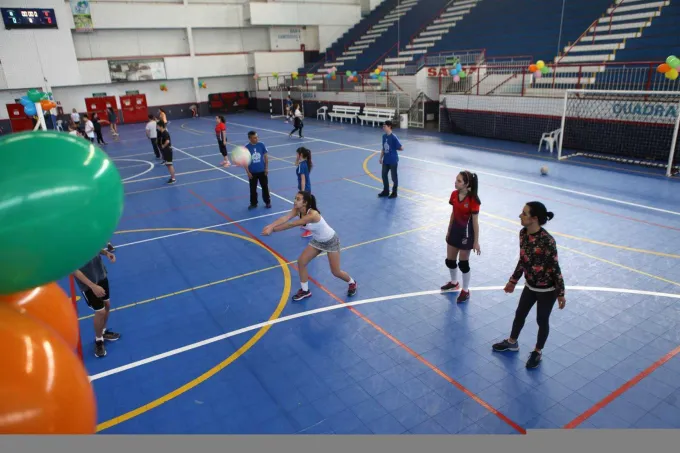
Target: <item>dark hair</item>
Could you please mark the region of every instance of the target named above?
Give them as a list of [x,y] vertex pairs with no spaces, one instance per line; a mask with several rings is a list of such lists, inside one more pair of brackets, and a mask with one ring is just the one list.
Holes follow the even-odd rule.
[[468,185],[468,192],[475,200],[479,204],[481,204],[481,201],[478,195],[478,178],[476,174],[466,170],[460,172],[464,183]]
[[249,131],[247,135],[248,135],[249,138],[258,134],[256,132],[251,130],[252,131]]
[[312,155],[311,150],[308,149],[304,147],[300,147],[295,151],[302,156],[302,158],[306,160],[308,164],[308,168],[311,173],[313,165],[312,162]]
[[165,122],[162,121],[158,121],[157,124],[157,129],[158,127],[165,128],[166,125]]
[[314,195],[313,196],[311,192],[301,190],[297,193],[303,196],[303,200],[307,205],[308,209],[312,209],[318,212],[320,212],[317,206],[316,199]]
[[387,126],[392,129],[393,127],[393,122],[389,120],[388,120],[383,123],[384,126]]
[[148,117],[149,120],[155,120],[155,117],[151,114],[149,114]]
[[226,123],[226,121],[224,117],[225,116],[219,115],[218,117],[222,123]]
[[553,212],[548,211],[544,204],[540,202],[536,201],[532,201],[525,204],[529,207],[531,217],[537,217],[538,219],[539,225],[543,225],[547,223],[547,221],[552,220],[554,216]]

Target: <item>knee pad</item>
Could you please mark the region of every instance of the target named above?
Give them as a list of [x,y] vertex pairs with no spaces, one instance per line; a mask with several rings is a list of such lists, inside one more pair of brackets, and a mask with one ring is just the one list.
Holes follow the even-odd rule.
[[447,268],[451,269],[455,269],[457,268],[457,264],[455,260],[451,260],[447,259],[445,261]]
[[460,261],[459,264],[459,269],[460,269],[462,273],[466,273],[470,272],[470,270],[469,261]]

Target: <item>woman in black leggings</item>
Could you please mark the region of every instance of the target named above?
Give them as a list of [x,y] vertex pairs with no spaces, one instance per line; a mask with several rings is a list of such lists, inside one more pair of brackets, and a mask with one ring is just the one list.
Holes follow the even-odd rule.
[[525,275],[525,286],[520,298],[509,338],[493,345],[493,350],[498,352],[511,351],[520,351],[517,341],[526,319],[533,305],[537,304],[537,322],[539,326],[536,345],[526,364],[526,368],[537,368],[541,360],[543,348],[549,335],[549,319],[556,300],[560,309],[566,307],[565,286],[558,261],[557,245],[554,239],[542,226],[554,217],[553,212],[549,212],[541,202],[530,202],[525,205],[520,217],[523,228],[520,232],[520,256],[516,269],[504,289],[506,293],[512,293],[521,276]]

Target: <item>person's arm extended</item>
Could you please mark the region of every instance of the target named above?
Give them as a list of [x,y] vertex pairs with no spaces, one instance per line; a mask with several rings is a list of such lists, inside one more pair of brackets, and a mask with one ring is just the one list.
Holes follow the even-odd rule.
[[315,223],[319,221],[319,214],[316,212],[311,212],[292,222],[289,222],[275,226],[273,229],[274,232],[278,232],[312,223]]

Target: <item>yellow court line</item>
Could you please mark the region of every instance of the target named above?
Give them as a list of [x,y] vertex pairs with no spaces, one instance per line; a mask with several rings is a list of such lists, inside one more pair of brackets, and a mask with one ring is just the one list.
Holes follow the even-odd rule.
[[[124,422],[151,410],[177,397],[201,384],[228,366],[240,357],[262,338],[271,327],[271,324],[262,327],[243,345],[226,359],[204,373],[176,389],[146,404],[126,413],[101,423],[97,425],[96,431],[100,432]],[[278,318],[287,304],[291,288],[291,277],[290,270],[286,262],[258,241],[249,237],[233,233],[215,230],[200,230],[200,232],[219,234],[245,240],[262,248],[272,255],[278,262],[283,271],[284,287],[278,304],[269,319],[270,321]],[[138,232],[191,230],[187,228],[155,228],[151,229],[131,230],[127,232]]]
[[[632,252],[669,258],[680,259],[680,255],[635,248],[604,242],[582,237],[562,233],[550,230],[552,235],[580,241],[593,244]],[[521,225],[519,221],[510,219],[484,211],[480,211],[482,216],[486,216],[510,223],[518,227]],[[449,201],[436,196],[399,187],[399,190],[418,195],[438,201]],[[368,161],[378,153],[367,156],[363,163],[363,168],[366,174],[382,184],[382,180],[373,174],[368,168]]]
[[[279,265],[263,268],[238,275],[173,292],[121,306],[110,310],[112,312],[136,307],[137,306],[183,294],[193,291],[210,287],[276,269],[282,266]],[[348,246],[342,247],[340,251],[344,251],[370,244],[434,227],[445,225],[449,221],[443,221],[426,225],[412,229],[362,242]],[[127,230],[114,233],[120,234],[140,232],[144,232],[148,230]],[[78,318],[79,321],[89,319],[95,316],[92,314]],[[183,228],[164,228],[163,230],[172,231],[172,230],[187,231]],[[284,263],[287,265],[297,264],[297,260]],[[319,257],[327,255],[325,251],[318,255]]]

